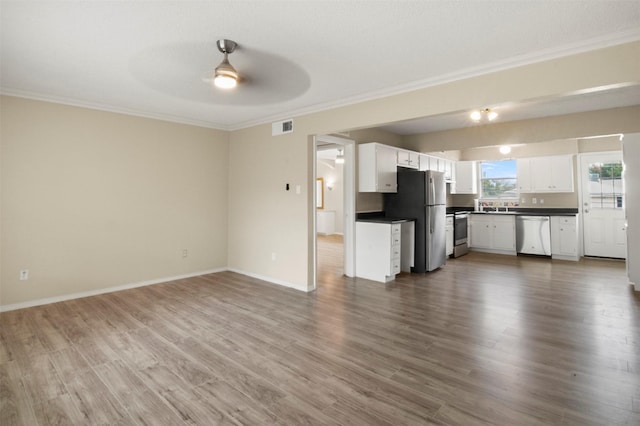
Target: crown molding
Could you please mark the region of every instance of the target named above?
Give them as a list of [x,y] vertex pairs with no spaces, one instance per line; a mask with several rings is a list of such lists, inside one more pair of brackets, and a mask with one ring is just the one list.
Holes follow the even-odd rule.
[[230,131],[230,127],[220,123],[198,120],[167,114],[161,114],[144,111],[125,108],[90,102],[69,98],[52,95],[37,93],[9,88],[0,88],[0,95],[17,97],[34,100],[90,109],[107,112],[157,120],[213,129],[225,131]]
[[472,67],[438,76],[344,98],[336,101],[321,103],[256,119],[227,124],[216,122],[199,120],[167,114],[161,114],[90,102],[69,98],[8,88],[0,88],[0,94],[97,110],[140,117],[226,131],[234,131],[278,121],[302,116],[410,92],[462,80],[528,65],[610,47],[640,40],[640,29],[633,29],[604,36],[517,56],[483,65]]

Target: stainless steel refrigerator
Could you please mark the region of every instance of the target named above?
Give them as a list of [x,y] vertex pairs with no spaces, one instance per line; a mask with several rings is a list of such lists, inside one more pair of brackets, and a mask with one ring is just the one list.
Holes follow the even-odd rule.
[[446,185],[444,179],[444,173],[435,171],[421,171],[398,168],[397,180],[397,193],[384,193],[384,202],[385,216],[391,218],[406,218],[415,220],[415,262],[411,272],[422,273],[434,270],[446,264],[446,242],[445,231],[446,209]]

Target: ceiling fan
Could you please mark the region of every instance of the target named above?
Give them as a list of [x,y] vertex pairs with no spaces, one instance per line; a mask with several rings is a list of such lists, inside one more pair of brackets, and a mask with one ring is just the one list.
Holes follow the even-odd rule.
[[234,52],[237,46],[237,43],[231,40],[223,39],[217,40],[217,46],[219,51],[224,54],[224,59],[216,68],[214,73],[213,84],[217,87],[223,89],[231,89],[236,87],[239,79],[239,75],[233,66],[228,62],[228,55]]

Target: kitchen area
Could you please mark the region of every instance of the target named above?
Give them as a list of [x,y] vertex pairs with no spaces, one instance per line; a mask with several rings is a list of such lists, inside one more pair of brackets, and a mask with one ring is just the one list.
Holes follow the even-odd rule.
[[[613,203],[614,210],[623,210],[621,175],[617,179],[597,177],[592,166],[587,179],[592,187],[597,183],[614,187],[611,196],[604,196],[592,188],[586,188],[586,195],[580,194],[580,156],[572,153],[535,156],[535,152],[516,158],[513,154],[500,158],[488,151],[497,151],[497,147],[484,148],[465,155],[466,159],[453,159],[447,152],[425,153],[375,142],[358,144],[358,193],[380,194],[382,201],[378,209],[358,210],[356,218],[356,276],[380,282],[390,282],[401,272],[430,273],[472,250],[509,256],[524,255],[556,260],[577,261],[584,255],[581,211],[588,213],[591,206],[595,216],[597,203]],[[493,170],[507,165],[513,169],[493,177]],[[618,250],[608,258],[624,258]],[[372,233],[379,233],[380,240],[371,239]]]

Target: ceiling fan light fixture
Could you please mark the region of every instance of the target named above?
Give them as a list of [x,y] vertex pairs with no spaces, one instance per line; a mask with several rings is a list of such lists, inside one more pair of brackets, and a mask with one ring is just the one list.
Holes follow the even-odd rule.
[[224,59],[215,70],[213,82],[216,87],[224,89],[231,89],[237,86],[239,76],[236,70],[228,61],[228,54],[233,53],[238,44],[230,40],[222,39],[217,41],[218,50],[224,54]]
[[477,123],[481,121],[483,117],[484,116],[485,116],[487,121],[491,121],[495,120],[498,116],[498,113],[488,108],[484,108],[486,109],[479,110],[475,110],[470,113],[470,116],[471,120]]

